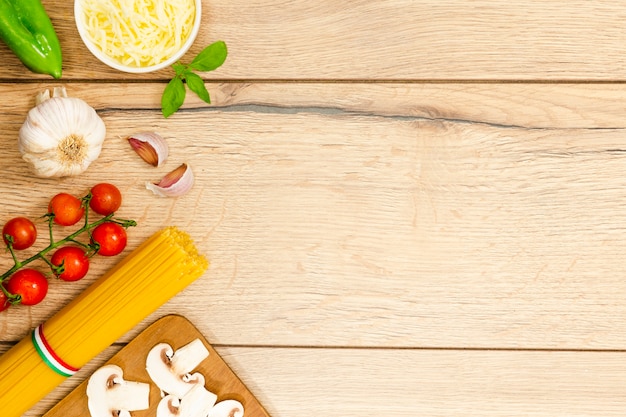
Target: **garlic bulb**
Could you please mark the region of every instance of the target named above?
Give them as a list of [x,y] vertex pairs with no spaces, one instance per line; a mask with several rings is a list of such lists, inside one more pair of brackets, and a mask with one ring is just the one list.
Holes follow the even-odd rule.
[[29,111],[26,119],[19,132],[18,146],[23,158],[31,167],[35,174],[41,177],[61,177],[74,175],[82,173],[100,154],[106,131],[104,123],[93,108],[81,99],[68,97],[64,87],[55,88],[51,98],[47,90],[37,96],[37,105]]

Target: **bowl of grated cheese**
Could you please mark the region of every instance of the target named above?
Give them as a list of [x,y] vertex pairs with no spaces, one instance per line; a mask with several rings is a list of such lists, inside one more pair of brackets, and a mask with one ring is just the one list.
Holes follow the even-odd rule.
[[189,49],[195,40],[199,30],[201,17],[201,0],[75,0],[74,6],[75,20],[79,34],[85,45],[94,56],[110,67],[127,73],[144,73],[156,71],[167,67],[178,61]]

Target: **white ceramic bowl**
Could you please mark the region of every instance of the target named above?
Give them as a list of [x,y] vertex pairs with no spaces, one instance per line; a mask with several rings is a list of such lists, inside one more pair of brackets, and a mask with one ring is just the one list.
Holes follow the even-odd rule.
[[145,73],[157,71],[170,66],[179,60],[191,47],[199,31],[201,19],[201,0],[194,0],[195,6],[195,17],[192,30],[189,36],[182,46],[180,50],[173,55],[168,59],[158,64],[143,67],[131,66],[126,66],[115,59],[105,54],[95,45],[88,38],[82,18],[83,13],[80,0],[75,0],[74,7],[75,22],[80,36],[83,42],[90,52],[102,62],[110,67],[120,71],[131,73]]

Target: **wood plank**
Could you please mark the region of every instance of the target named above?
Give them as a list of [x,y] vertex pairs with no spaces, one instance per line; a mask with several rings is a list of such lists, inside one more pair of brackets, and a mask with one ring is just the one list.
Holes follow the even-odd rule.
[[[624,268],[621,259],[626,247],[623,205],[625,198],[623,131],[614,95],[603,96],[601,85],[585,100],[588,86],[576,87],[542,107],[532,99],[543,85],[527,86],[528,105],[490,108],[486,102],[476,114],[491,121],[414,117],[403,92],[416,97],[421,90],[401,85],[379,90],[393,110],[379,113],[380,106],[338,98],[320,110],[314,97],[311,107],[304,99],[308,85],[295,86],[296,107],[289,111],[289,87],[267,93],[272,86],[250,87],[263,105],[189,109],[165,121],[155,109],[102,108],[109,136],[100,159],[83,176],[61,180],[46,180],[24,175],[25,167],[13,145],[0,148],[0,158],[5,162],[0,194],[6,196],[0,222],[20,212],[37,217],[54,191],[84,192],[92,183],[105,180],[120,184],[126,198],[120,216],[136,218],[141,226],[131,232],[129,250],[161,226],[173,224],[189,231],[212,261],[210,272],[156,314],[179,313],[188,317],[216,344],[258,345],[616,349],[624,347]],[[72,298],[115,261],[99,259],[93,276],[75,284],[55,283],[45,304],[31,309],[16,309],[0,316],[1,340],[16,341]],[[171,142],[170,162],[160,170],[145,166],[121,138],[144,128],[159,131]],[[198,184],[190,194],[177,200],[155,198],[144,189],[144,182],[155,180],[182,161],[194,166]],[[23,103],[1,116],[0,142],[13,144],[26,108]],[[450,92],[451,96],[477,103],[490,93]],[[125,85],[109,91],[145,94],[153,87]],[[535,114],[544,114],[542,129],[522,127]],[[550,114],[572,114],[572,119],[561,124],[584,127],[558,127],[560,118]],[[361,91],[370,85],[341,85],[338,91]],[[594,117],[583,117],[594,103],[599,105]],[[506,101],[503,89],[494,100],[500,105]],[[235,94],[253,103],[243,88]],[[582,97],[566,107],[567,97]],[[519,121],[515,109],[526,109]]]
[[[446,121],[533,129],[568,128],[604,129],[624,127],[623,104],[626,88],[621,84],[549,84],[519,83],[509,84],[475,83],[279,83],[272,82],[252,83],[227,82],[220,83],[207,82],[206,86],[211,96],[212,104],[208,105],[191,93],[187,95],[182,111],[201,110],[209,114],[214,111],[297,113],[324,113],[329,115],[375,116],[420,121]],[[161,97],[165,85],[161,83],[59,83],[0,84],[0,92],[9,99],[3,106],[3,123],[21,123],[28,109],[34,105],[34,97],[38,92],[57,86],[66,86],[69,94],[83,99],[103,113],[120,110],[134,111],[159,109]]]
[[[217,347],[218,352],[241,378],[273,417],[309,417],[312,413],[356,417],[371,414],[401,417],[420,415],[443,417],[454,415],[482,416],[591,417],[622,416],[626,405],[622,392],[626,359],[624,352],[483,351],[453,350],[335,349]],[[24,417],[39,417],[83,379],[72,378],[27,413]],[[89,364],[88,375],[104,362],[102,358]]]
[[[573,0],[565,8],[559,0],[509,2],[502,0],[483,0],[468,2],[460,0],[433,0],[417,2],[398,0],[336,2],[326,1],[312,3],[308,1],[272,2],[257,0],[205,0],[203,4],[203,27],[189,57],[220,38],[228,43],[230,54],[225,66],[206,76],[213,79],[249,79],[396,80],[626,80],[626,68],[622,42],[624,38],[623,22],[626,17],[626,7],[620,2]],[[64,54],[64,78],[69,79],[139,79],[171,77],[171,71],[164,70],[157,74],[141,76],[121,73],[110,69],[97,61],[79,41],[73,15],[73,2],[44,1],[59,34]],[[2,78],[32,78],[2,44],[0,51],[4,64]]]

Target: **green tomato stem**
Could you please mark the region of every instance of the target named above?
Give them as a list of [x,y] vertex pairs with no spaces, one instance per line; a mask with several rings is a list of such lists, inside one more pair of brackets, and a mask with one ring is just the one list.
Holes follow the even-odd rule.
[[12,237],[9,236],[7,247],[11,255],[15,265],[19,264],[19,260],[18,260],[13,247],[13,241]]
[[18,294],[14,294],[10,293],[0,282],[0,288],[6,297],[8,301],[12,304],[16,304],[20,302],[22,297]]
[[54,217],[55,217],[54,213],[48,213],[43,217],[46,217],[48,221],[49,236],[49,240],[51,243],[54,242],[53,231]]
[[[83,226],[75,232],[60,240],[54,241],[52,229],[53,229],[53,215],[49,216],[50,244],[36,254],[20,262],[16,256],[11,244],[7,245],[13,257],[15,265],[0,276],[0,284],[8,279],[11,275],[24,266],[38,259],[42,259],[51,266],[51,262],[47,259],[46,255],[51,251],[69,242],[77,243],[86,248],[94,249],[94,247],[77,241],[76,238],[83,233],[87,232],[91,237],[91,230],[101,224],[108,222],[114,222],[124,227],[136,226],[135,220],[115,219],[113,213],[103,217],[92,223],[88,223],[87,213],[86,209],[85,216],[85,222]],[[6,296],[14,296],[8,293],[4,286],[0,285]]]

